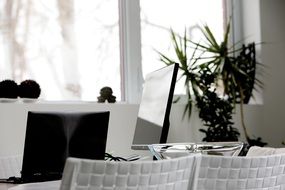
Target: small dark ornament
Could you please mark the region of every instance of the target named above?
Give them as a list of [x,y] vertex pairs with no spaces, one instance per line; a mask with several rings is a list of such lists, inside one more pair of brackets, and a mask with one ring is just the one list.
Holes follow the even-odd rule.
[[25,80],[21,82],[19,86],[19,96],[22,98],[33,98],[35,99],[39,97],[41,92],[41,90],[40,86],[36,81],[32,80]]
[[100,95],[101,96],[97,97],[99,103],[103,103],[107,100],[110,103],[115,103],[116,101],[116,97],[112,95],[113,93],[112,88],[108,87],[103,87],[100,91]]
[[4,80],[0,82],[0,98],[11,98],[16,99],[18,96],[18,86],[16,82],[12,80],[7,80],[9,79],[5,80]]

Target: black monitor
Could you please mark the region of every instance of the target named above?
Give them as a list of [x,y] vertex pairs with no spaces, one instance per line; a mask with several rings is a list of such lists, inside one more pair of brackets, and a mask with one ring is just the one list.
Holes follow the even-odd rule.
[[65,162],[67,157],[74,157],[92,159],[104,159],[107,135],[109,118],[109,112],[32,112],[28,112],[24,151],[21,175],[21,182],[34,182],[60,179],[62,174]]
[[139,109],[138,114],[135,130],[132,147],[130,148],[137,150],[144,150],[148,149],[147,145],[152,144],[162,143],[166,143],[167,141],[168,132],[170,123],[169,122],[169,118],[173,97],[177,74],[179,66],[175,63],[150,73],[146,75]]

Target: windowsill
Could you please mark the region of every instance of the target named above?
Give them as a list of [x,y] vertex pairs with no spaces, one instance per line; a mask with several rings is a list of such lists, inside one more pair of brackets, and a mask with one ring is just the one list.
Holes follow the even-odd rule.
[[96,101],[78,100],[45,100],[41,99],[31,100],[23,100],[19,99],[15,100],[12,99],[8,100],[9,99],[1,100],[0,98],[0,103],[5,104],[90,104],[107,105],[112,105],[116,104],[118,105],[125,104],[129,104],[129,103],[121,101],[120,101],[113,103],[109,103],[107,102],[103,103],[99,103]]
[[[173,101],[177,101],[175,100],[180,99],[175,103],[180,104],[186,104],[187,102],[187,96],[184,94],[180,94],[182,95],[174,95],[173,100]],[[261,105],[265,104],[263,103],[263,99],[264,98],[260,97],[255,99],[251,98],[249,102],[249,103],[243,105]]]
[[[120,101],[113,103],[107,103],[109,102],[102,103],[98,103],[97,101],[77,100],[47,100],[39,99],[31,101],[24,101],[20,99],[8,101],[2,101],[0,98],[0,104],[48,104],[53,105],[57,104],[66,105],[70,104],[71,105],[88,105],[88,104],[104,106],[121,105],[139,105],[139,103],[127,103],[129,102]],[[173,99],[174,102],[178,97],[180,98],[178,102],[177,102],[173,104],[180,105],[184,105],[187,103],[187,99],[186,95],[175,95]],[[251,102],[247,104],[244,104],[245,107],[259,106],[263,106],[263,103]],[[239,107],[239,104],[236,105]]]

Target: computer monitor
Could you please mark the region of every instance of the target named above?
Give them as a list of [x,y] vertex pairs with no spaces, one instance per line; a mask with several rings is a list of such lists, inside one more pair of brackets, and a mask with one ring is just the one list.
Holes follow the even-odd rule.
[[65,162],[67,157],[74,157],[92,159],[104,159],[109,119],[109,112],[32,112],[28,112],[24,151],[21,175],[21,182],[34,182],[56,180],[61,178]]
[[139,109],[136,124],[132,147],[131,148],[135,150],[147,150],[149,144],[166,143],[167,141],[168,132],[170,123],[169,122],[169,118],[173,97],[177,74],[179,66],[175,63],[150,73],[146,75]]

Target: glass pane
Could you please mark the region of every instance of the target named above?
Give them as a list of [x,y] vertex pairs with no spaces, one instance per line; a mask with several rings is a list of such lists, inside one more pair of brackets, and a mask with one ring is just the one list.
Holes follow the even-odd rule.
[[39,0],[21,1],[22,4],[18,4],[17,1],[6,0],[0,4],[1,8],[0,49],[2,55],[4,54],[5,58],[1,57],[0,72],[1,80],[8,78],[15,79],[19,84],[22,80],[29,79],[34,79],[41,85],[42,93],[40,98],[48,100],[90,100],[97,101],[97,97],[101,88],[105,86],[111,86],[118,101],[121,99],[120,80],[120,65],[118,11],[118,0]]
[[[140,0],[141,12],[141,27],[142,49],[142,59],[143,75],[166,65],[160,61],[157,51],[167,55],[172,58],[176,58],[174,51],[172,47],[169,29],[171,28],[183,37],[185,29],[192,40],[199,41],[202,37],[197,25],[206,24],[213,30],[214,34],[221,40],[224,32],[224,8],[223,4],[224,0],[171,0]],[[175,94],[185,94],[184,85],[184,81],[180,79],[180,82],[176,84]]]

